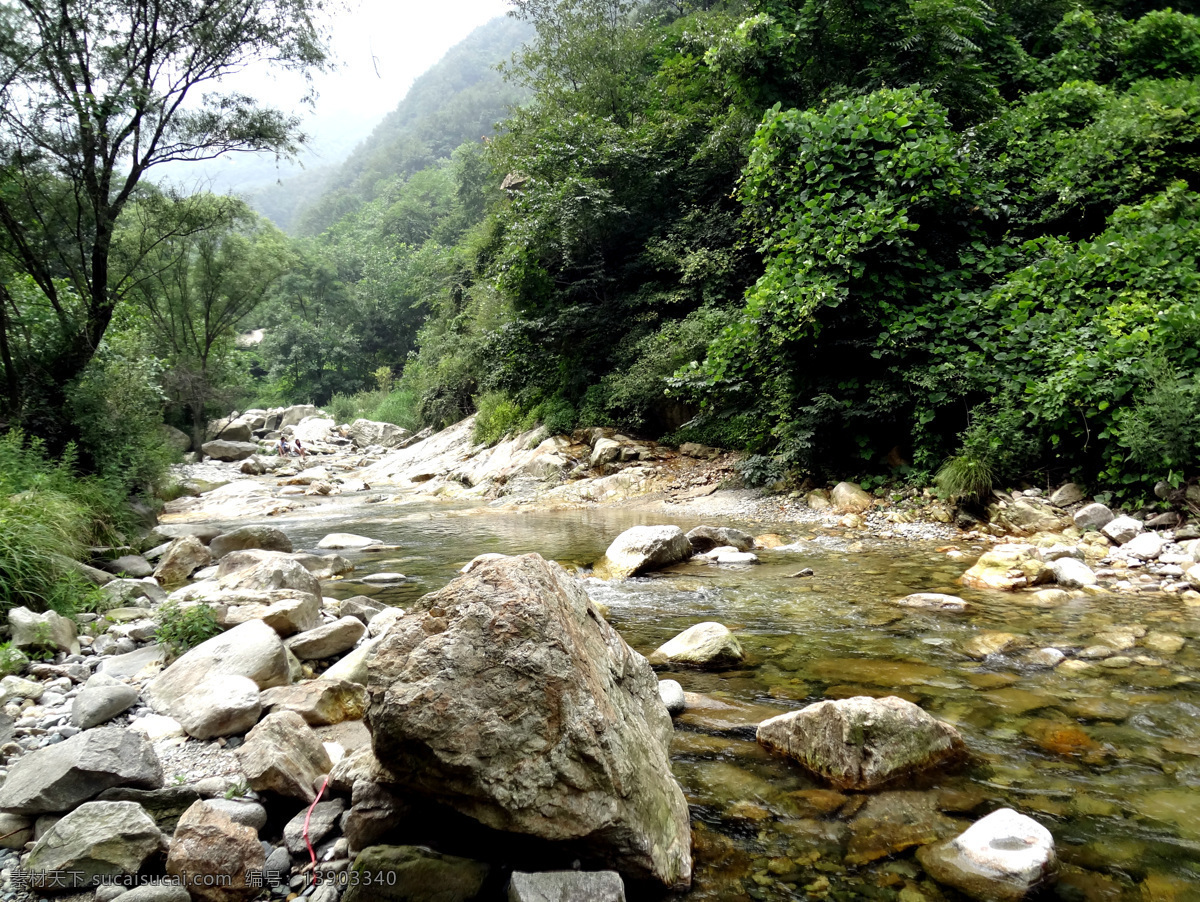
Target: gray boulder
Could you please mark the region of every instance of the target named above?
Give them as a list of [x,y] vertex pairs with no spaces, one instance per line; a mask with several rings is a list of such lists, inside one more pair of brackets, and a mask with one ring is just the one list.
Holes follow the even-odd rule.
[[1071,557],[1062,557],[1051,562],[1050,567],[1057,584],[1065,588],[1079,588],[1097,583],[1097,578],[1094,572],[1083,562]]
[[298,425],[302,420],[308,417],[317,415],[319,411],[314,405],[294,405],[285,409],[281,412],[279,422],[275,428],[282,429],[285,427]]
[[223,673],[210,673],[171,706],[170,714],[183,728],[188,735],[201,740],[244,733],[256,724],[262,712],[259,689],[255,682],[245,677]]
[[1084,500],[1085,496],[1083,488],[1074,482],[1070,482],[1065,484],[1053,492],[1049,499],[1051,504],[1061,508],[1076,504]]
[[185,536],[173,540],[161,559],[154,573],[155,578],[161,583],[167,585],[175,585],[183,582],[190,577],[193,572],[209,565],[212,561],[211,553],[197,536]]
[[373,421],[360,418],[350,424],[348,434],[356,448],[365,448],[375,444],[387,449],[394,448],[403,442],[411,435],[409,431],[393,424]]
[[718,547],[729,546],[743,552],[750,551],[754,545],[754,538],[743,531],[727,527],[699,526],[688,532],[686,537],[696,553],[704,553]]
[[274,527],[255,525],[240,527],[217,537],[210,542],[210,549],[213,559],[221,559],[230,552],[251,549],[258,549],[288,553],[293,551],[292,543],[285,533]]
[[603,558],[594,565],[595,576],[606,579],[622,579],[669,566],[687,560],[693,552],[691,544],[681,529],[675,526],[636,526],[620,534],[607,549]]
[[80,650],[75,622],[53,611],[36,613],[24,607],[9,609],[8,616],[12,647],[23,651],[28,650],[36,652],[64,652],[70,654],[78,654]]
[[410,813],[409,806],[384,786],[366,779],[357,779],[352,784],[352,806],[341,822],[342,831],[353,853],[376,844],[402,823]]
[[1101,529],[1113,520],[1115,516],[1107,506],[1099,503],[1092,503],[1075,512],[1073,519],[1076,526],[1081,529]]
[[169,542],[175,539],[190,536],[196,536],[203,544],[207,545],[216,537],[221,534],[221,530],[217,527],[201,524],[158,524],[150,531],[153,538]]
[[101,591],[112,600],[114,607],[125,607],[134,606],[147,601],[152,605],[156,605],[166,600],[167,595],[153,577],[146,579],[115,579],[104,586]]
[[757,729],[757,741],[769,749],[789,756],[839,789],[868,790],[883,785],[900,776],[929,769],[962,757],[965,747],[957,731],[950,725],[936,720],[914,704],[895,697],[881,698],[856,697],[837,701],[825,701],[766,720]]
[[362,621],[352,616],[345,616],[336,621],[294,636],[285,641],[287,646],[300,660],[318,660],[336,656],[348,652],[367,631]]
[[830,495],[832,506],[840,510],[855,512],[865,511],[873,505],[875,499],[857,484],[846,482],[842,482],[835,486]]
[[342,798],[317,803],[311,810],[307,808],[303,809],[284,826],[283,834],[285,846],[294,856],[306,853],[307,847],[304,836],[306,818],[308,823],[309,841],[316,847],[338,828],[342,816],[346,809],[346,803]]
[[[403,787],[435,798],[489,826],[548,840],[570,842],[628,874],[685,889],[691,881],[690,828],[686,803],[669,767],[668,749],[673,730],[650,665],[607,624],[580,585],[559,566],[530,554],[487,562],[419,601],[419,607],[387,629],[369,662],[369,702],[366,719],[377,760],[385,761]],[[691,551],[681,531],[677,538]]]
[[508,891],[507,902],[625,902],[624,885],[620,875],[613,871],[586,872],[582,871],[570,871],[527,873],[517,871],[512,874]]
[[138,700],[138,692],[131,687],[112,680],[95,682],[99,678],[93,677],[85,687],[81,690],[72,703],[71,722],[82,730],[87,730],[109,720],[133,706]]
[[1101,532],[1116,544],[1121,545],[1125,544],[1144,531],[1145,527],[1143,523],[1129,516],[1122,516],[1116,518],[1101,528]]
[[257,832],[263,829],[268,821],[268,815],[265,807],[257,802],[246,799],[238,799],[214,798],[207,801],[208,806],[225,814],[235,823],[251,828]]
[[123,786],[151,789],[161,787],[163,777],[160,763],[150,743],[140,733],[116,727],[100,727],[82,732],[64,741],[27,753],[12,764],[6,781],[0,789],[0,809],[15,814],[37,815],[72,810],[110,787]]
[[369,625],[371,619],[385,609],[386,605],[368,597],[359,595],[343,600],[339,608],[341,616],[352,616],[357,618],[365,625]]
[[318,736],[299,714],[292,711],[276,711],[266,717],[246,735],[245,742],[234,751],[251,788],[259,792],[269,792],[310,803],[316,798],[315,784],[332,769],[332,763]]
[[201,448],[204,455],[214,459],[229,462],[243,461],[259,451],[257,443],[245,441],[215,440],[204,443]]
[[690,627],[661,646],[648,657],[652,665],[675,664],[710,669],[717,669],[740,663],[744,658],[744,653],[734,634],[724,625],[714,622],[704,622]]
[[219,587],[226,590],[248,590],[271,591],[283,589],[293,589],[321,597],[320,582],[309,570],[288,554],[270,550],[248,549],[226,553],[220,560],[216,576]]
[[1000,809],[981,819],[956,838],[918,848],[917,857],[925,871],[937,881],[960,891],[971,898],[988,902],[1020,902],[1053,880],[1057,871],[1058,863],[1053,836],[1035,820],[1009,809]]
[[1157,532],[1150,531],[1139,534],[1120,546],[1120,552],[1126,556],[1145,561],[1155,560],[1161,555],[1166,544],[1165,540]]
[[[240,418],[225,418],[208,422],[206,430],[206,438],[210,440],[208,444],[214,443],[212,440],[219,440],[230,443],[247,443],[251,441],[253,436],[252,423]],[[206,449],[206,444],[201,446]]]
[[152,575],[154,569],[146,559],[140,555],[124,555],[112,560],[101,562],[99,566],[104,570],[115,575],[125,575],[134,579],[140,579]]
[[154,711],[179,719],[175,712],[186,704],[187,695],[207,677],[241,676],[253,681],[260,690],[290,683],[290,674],[286,651],[282,641],[274,630],[262,621],[254,620],[243,624],[204,642],[187,652],[152,681],[145,690],[146,698]]
[[163,845],[164,837],[152,818],[139,804],[127,801],[93,801],[84,804],[59,819],[39,838],[26,863],[33,876],[30,883],[36,887],[50,889],[55,885],[47,872],[71,872],[71,884],[88,886],[134,876]]
[[182,454],[192,450],[193,441],[191,436],[179,429],[168,424],[160,424],[158,428],[161,437],[166,445]]

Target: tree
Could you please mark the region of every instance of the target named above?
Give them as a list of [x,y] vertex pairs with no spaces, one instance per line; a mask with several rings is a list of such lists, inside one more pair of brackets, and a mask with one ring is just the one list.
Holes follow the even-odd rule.
[[326,62],[325,36],[310,17],[333,0],[18,0],[6,0],[0,6],[0,250],[14,274],[27,274],[36,290],[50,336],[21,370],[11,351],[15,320],[29,315],[6,290],[0,298],[4,305],[4,412],[27,421],[60,409],[66,386],[79,376],[97,349],[120,298],[130,287],[131,260],[122,270],[112,267],[113,238],[120,217],[150,169],[172,162],[210,159],[226,152],[259,151],[292,154],[303,140],[297,118],[263,106],[245,94],[221,91],[220,80],[261,59],[303,72]]
[[221,360],[240,323],[255,310],[295,259],[285,236],[238,199],[204,194],[176,200],[156,194],[132,204],[116,237],[114,256],[129,272],[126,298],[135,304],[147,326],[168,355],[172,369],[165,383],[169,395],[190,412],[195,448],[202,444],[208,406],[221,396]]

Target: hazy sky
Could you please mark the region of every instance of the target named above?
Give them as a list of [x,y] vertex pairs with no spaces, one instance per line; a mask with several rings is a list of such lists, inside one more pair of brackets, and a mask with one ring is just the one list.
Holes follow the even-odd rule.
[[431,3],[412,0],[350,0],[350,12],[333,19],[333,48],[340,64],[338,71],[318,78],[317,83],[320,94],[317,110],[322,113],[334,110],[353,114],[386,113],[396,106],[414,79],[438,61],[450,47],[465,38],[474,28],[508,11],[506,0],[435,0]]
[[[477,27],[509,10],[508,0],[346,0],[350,10],[328,21],[337,69],[314,77],[318,97],[314,109],[298,103],[305,93],[305,81],[298,75],[271,72],[266,66],[253,66],[225,82],[227,88],[246,92],[264,102],[301,116],[311,142],[301,158],[309,168],[338,162],[398,104],[414,80]],[[220,192],[253,188],[301,170],[291,165],[278,165],[267,155],[231,154],[211,162],[165,166],[161,177],[185,186],[204,187]]]

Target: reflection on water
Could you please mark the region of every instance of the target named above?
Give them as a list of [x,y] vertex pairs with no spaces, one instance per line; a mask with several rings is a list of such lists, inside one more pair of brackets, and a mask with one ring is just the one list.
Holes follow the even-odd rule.
[[[817,535],[799,528],[786,537],[801,542],[788,550],[761,552],[762,565],[738,568],[686,565],[664,574],[612,584],[588,580],[588,591],[609,609],[611,621],[633,647],[646,654],[683,629],[702,620],[717,620],[736,630],[748,658],[735,672],[673,672],[686,690],[709,695],[709,702],[678,719],[672,761],[693,810],[698,872],[689,900],[824,898],[917,901],[960,898],[926,879],[911,853],[913,846],[952,834],[994,808],[1010,806],[1044,823],[1055,836],[1065,868],[1054,895],[1071,900],[1182,900],[1200,897],[1200,609],[1172,596],[1088,596],[1047,608],[1023,603],[1022,596],[960,589],[954,581],[964,569],[933,549]],[[642,523],[674,522],[686,530],[700,521],[632,511],[470,512],[425,506],[379,507],[336,518],[287,520],[282,524],[299,551],[333,530],[361,533],[402,548],[379,556],[343,552],[365,573],[398,569],[412,579],[399,587],[376,588],[349,580],[325,585],[330,595],[369,594],[400,607],[449,581],[476,554],[538,552],[572,567],[588,565],[623,529]],[[766,717],[827,698],[895,694],[958,726],[974,756],[966,767],[881,793],[862,794],[833,792],[786,761],[770,756],[754,742],[754,725]],[[1081,669],[1035,667],[1022,661],[1026,652],[1051,645],[1071,653],[1106,642],[1121,651]],[[931,614],[895,607],[890,600],[917,591],[952,592],[973,603],[967,614]],[[1019,643],[1004,655],[977,661],[962,653],[963,644],[986,630],[1013,633]],[[788,578],[803,566],[816,571],[811,579]],[[728,522],[759,534],[768,527]]]

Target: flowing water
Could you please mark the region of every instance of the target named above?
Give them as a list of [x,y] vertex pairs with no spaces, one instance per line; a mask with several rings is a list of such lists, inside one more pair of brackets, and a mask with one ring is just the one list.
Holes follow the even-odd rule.
[[[996,807],[1011,807],[1036,819],[1053,832],[1064,868],[1051,897],[1075,900],[1200,900],[1200,610],[1171,595],[1088,596],[1051,607],[1032,606],[1027,595],[964,590],[954,582],[966,567],[927,547],[832,535],[796,524],[774,527],[797,545],[760,554],[760,565],[736,567],[688,564],[663,574],[611,584],[588,579],[588,590],[626,640],[645,655],[689,625],[713,619],[734,628],[748,656],[736,671],[710,673],[684,670],[666,674],[710,700],[678,718],[671,759],[692,810],[698,874],[688,900],[867,899],[910,901],[962,898],[927,879],[913,856],[913,846],[953,834]],[[618,533],[635,524],[672,522],[687,530],[699,520],[617,509],[561,512],[469,512],[422,504],[357,508],[353,514],[282,522],[298,549],[311,548],[329,531],[357,532],[403,548],[380,556],[349,554],[361,574],[396,569],[412,579],[386,590],[349,580],[326,584],[330,595],[369,594],[399,607],[453,579],[459,567],[477,554],[538,552],[569,567],[592,563]],[[973,755],[968,764],[886,792],[836,793],[754,742],[754,725],[767,717],[827,698],[899,695],[958,727]],[[1113,667],[1095,661],[1085,670],[1037,668],[1022,662],[1023,650],[976,661],[963,653],[963,644],[986,630],[1016,633],[1029,651],[1051,645],[1074,652],[1106,640],[1120,646],[1147,632]],[[974,605],[966,615],[897,609],[894,599],[919,590],[960,594]],[[1160,633],[1187,639],[1176,651]],[[816,574],[799,580],[788,576],[806,566]],[[764,527],[720,521],[761,533]]]

